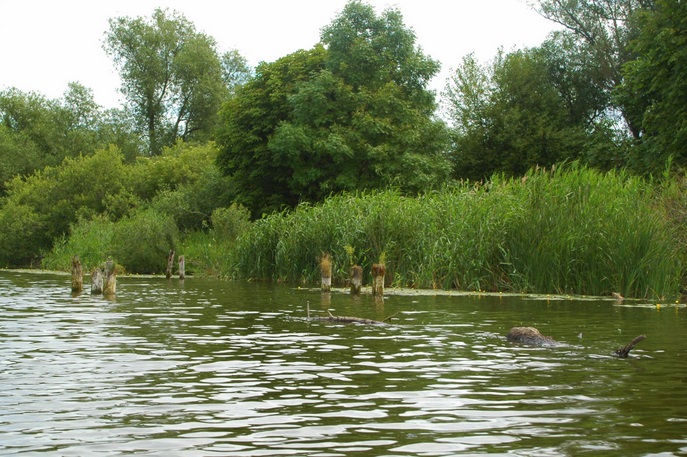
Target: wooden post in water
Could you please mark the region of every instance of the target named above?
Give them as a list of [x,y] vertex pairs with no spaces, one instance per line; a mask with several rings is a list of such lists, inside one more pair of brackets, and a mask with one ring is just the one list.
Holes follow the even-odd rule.
[[175,253],[174,250],[170,250],[167,263],[166,276],[167,279],[170,279],[172,274],[173,265]]
[[79,260],[78,256],[74,255],[72,259],[72,269],[71,273],[72,289],[72,293],[80,293],[83,288],[83,274],[81,262]]
[[378,297],[383,297],[384,291],[384,285],[385,273],[386,269],[384,263],[378,264],[373,264],[372,269],[373,282],[372,287],[372,292],[373,296]]
[[179,265],[179,279],[185,279],[185,256],[181,255],[178,259]]
[[103,294],[103,279],[102,270],[99,268],[95,268],[92,273],[91,278],[91,294]]
[[354,265],[351,269],[351,279],[350,277],[351,285],[351,295],[360,295],[362,289],[363,271],[362,267],[358,265]]
[[109,258],[105,265],[105,277],[103,291],[104,296],[111,296],[115,295],[116,291],[116,278],[115,267],[114,262]]
[[330,254],[324,254],[320,260],[321,280],[321,288],[323,292],[330,292],[331,290],[332,268]]

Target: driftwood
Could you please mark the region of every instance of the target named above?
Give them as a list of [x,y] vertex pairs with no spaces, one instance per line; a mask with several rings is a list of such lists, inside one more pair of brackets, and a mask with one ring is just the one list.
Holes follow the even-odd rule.
[[356,265],[351,268],[351,278],[350,282],[351,288],[350,290],[352,295],[360,295],[362,288],[362,280],[363,271],[362,266]]
[[83,289],[83,272],[81,263],[79,260],[78,256],[74,255],[72,259],[72,265],[71,280],[72,284],[71,288],[73,293],[80,293]]
[[636,344],[645,339],[646,339],[646,335],[640,335],[635,338],[627,345],[621,348],[617,349],[614,353],[616,355],[620,358],[627,358],[630,351],[634,348]]
[[386,325],[390,319],[391,319],[399,313],[396,313],[390,316],[381,321],[356,317],[346,316],[336,316],[327,310],[328,316],[311,317],[310,314],[309,302],[307,305],[307,319],[310,321],[315,321],[337,323],[342,323],[349,324],[351,323],[369,325]]

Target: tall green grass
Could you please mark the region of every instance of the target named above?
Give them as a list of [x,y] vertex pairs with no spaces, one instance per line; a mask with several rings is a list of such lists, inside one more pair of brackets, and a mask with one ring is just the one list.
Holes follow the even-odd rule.
[[272,215],[258,221],[239,238],[224,264],[216,266],[232,277],[297,282],[315,282],[319,277],[317,258],[328,252],[333,260],[333,279],[341,284],[347,278],[351,263],[362,264],[368,282],[371,265],[383,255],[386,261],[388,281],[393,285],[426,288],[605,295],[615,291],[630,297],[675,297],[680,293],[682,272],[682,253],[662,205],[658,204],[655,184],[621,172],[601,173],[572,163],[555,171],[534,170],[523,179],[495,178],[487,184],[466,183],[413,198],[391,191],[335,196],[318,206],[303,205],[291,212]]

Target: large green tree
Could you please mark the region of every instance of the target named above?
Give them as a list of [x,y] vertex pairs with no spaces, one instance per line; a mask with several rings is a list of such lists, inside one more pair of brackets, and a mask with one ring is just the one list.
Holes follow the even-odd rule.
[[569,35],[565,40],[569,43],[568,56],[581,63],[582,72],[596,85],[598,92],[606,94],[607,104],[606,114],[621,113],[627,130],[637,139],[640,135],[641,128],[630,111],[631,107],[614,99],[609,95],[623,82],[622,67],[635,56],[629,44],[637,32],[636,16],[638,12],[653,9],[656,0],[537,0],[529,2],[543,16],[565,28],[559,35]]
[[395,186],[405,191],[418,192],[445,181],[450,167],[444,156],[447,138],[446,126],[434,117],[436,99],[426,85],[439,68],[439,64],[427,56],[416,46],[414,33],[403,24],[401,13],[394,9],[388,9],[378,16],[372,7],[357,1],[350,1],[331,24],[322,29],[321,42],[309,51],[298,51],[275,62],[260,64],[253,80],[238,90],[235,97],[224,106],[218,140],[220,151],[219,163],[223,171],[232,177],[237,200],[253,210],[254,215],[295,205],[301,201],[318,201],[332,193]]
[[673,0],[658,0],[655,11],[646,11],[641,17],[640,32],[633,44],[633,50],[638,56],[624,67],[624,82],[618,91],[618,96],[628,106],[632,107],[632,113],[636,124],[640,126],[642,146],[637,158],[641,168],[650,171],[661,169],[670,155],[681,165],[687,165],[687,3]]
[[77,83],[70,83],[62,98],[51,100],[37,93],[26,93],[13,88],[0,92],[0,194],[4,193],[6,181],[18,174],[27,175],[46,166],[58,165],[66,157],[93,154],[97,149],[105,147],[110,144],[118,145],[129,159],[139,154],[140,143],[129,127],[130,123],[119,110],[104,111],[94,100],[92,91]]
[[454,149],[453,154],[455,178],[486,179],[496,172],[512,175],[521,175],[534,166],[551,166],[561,161],[578,159],[607,166],[608,156],[618,148],[613,142],[612,129],[595,119],[600,109],[592,94],[587,93],[588,86],[565,72],[551,57],[560,55],[549,48],[543,47],[512,52],[508,54],[499,53],[490,65],[482,65],[471,55],[467,56],[452,75],[447,86],[445,97],[454,126]]
[[216,50],[216,43],[211,37],[196,31],[194,25],[179,13],[156,9],[150,19],[122,17],[111,19],[104,46],[105,51],[112,57],[122,80],[121,90],[141,134],[145,135],[148,141],[150,154],[159,154],[164,146],[169,146],[179,139],[206,139],[211,135],[221,102],[225,100],[228,90],[224,82],[221,59]]

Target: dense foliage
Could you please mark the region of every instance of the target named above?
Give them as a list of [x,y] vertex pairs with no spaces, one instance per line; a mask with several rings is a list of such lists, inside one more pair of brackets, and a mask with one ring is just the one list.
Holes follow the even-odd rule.
[[686,120],[687,6],[673,0],[533,0],[533,6],[544,16],[563,26],[537,47],[500,52],[488,63],[466,55],[453,72],[441,100],[446,120],[439,119],[436,94],[427,89],[440,64],[423,53],[398,9],[391,8],[377,14],[371,6],[351,0],[332,22],[321,29],[320,43],[251,69],[237,50],[220,54],[213,38],[199,31],[181,14],[158,9],[148,18],[113,18],[104,45],[120,74],[125,102],[121,108],[106,110],[95,104],[91,90],[73,82],[57,101],[9,88],[0,92],[0,266],[37,266],[65,270],[77,253],[88,270],[111,256],[125,271],[153,273],[163,270],[169,248],[186,255],[188,272],[220,276],[301,281],[316,279],[316,259],[326,252],[334,257],[336,279],[343,281],[352,262],[369,265],[385,256],[392,284],[425,287],[604,294],[614,291],[635,297],[674,296],[684,284],[683,263],[687,248]]
[[[607,295],[617,292],[627,296],[675,298],[679,295],[684,255],[678,234],[665,215],[666,205],[658,204],[664,192],[675,195],[668,187],[662,189],[640,178],[617,172],[602,173],[573,164],[554,170],[529,171],[525,179],[507,179],[497,176],[487,185],[462,184],[412,199],[392,191],[335,197],[318,206],[302,205],[292,212],[272,215],[256,222],[252,230],[240,238],[231,258],[224,265],[224,274],[242,278],[313,282],[319,278],[318,258],[324,253],[332,254],[334,278],[343,284],[353,263],[362,265],[368,277],[372,264],[382,257],[386,259],[388,281],[395,286],[474,290]],[[672,209],[684,215],[686,207],[682,201]]]
[[426,190],[446,180],[450,168],[444,156],[447,136],[444,124],[434,118],[435,103],[433,94],[426,89],[427,83],[439,68],[438,63],[425,56],[416,48],[414,33],[404,26],[399,11],[388,10],[378,17],[370,6],[351,1],[332,24],[322,30],[322,43],[309,50],[302,50],[271,63],[263,63],[257,68],[256,77],[238,90],[236,96],[224,106],[218,140],[220,150],[219,165],[234,181],[237,201],[247,206],[257,215],[294,206],[301,201],[320,201],[332,193],[395,186],[409,193]]

